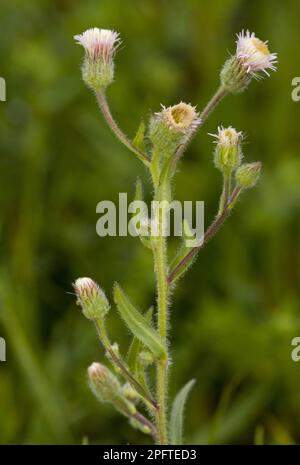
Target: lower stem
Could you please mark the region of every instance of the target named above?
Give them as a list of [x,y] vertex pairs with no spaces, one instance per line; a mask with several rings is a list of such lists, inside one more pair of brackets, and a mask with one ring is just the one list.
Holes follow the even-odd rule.
[[[168,296],[168,290],[167,275],[168,271],[167,262],[167,245],[166,238],[162,234],[161,226],[160,229],[160,233],[156,240],[154,253],[156,277],[157,277],[157,292],[158,314],[158,331],[161,338],[167,349],[167,328]],[[158,433],[158,443],[162,445],[168,444],[167,425],[167,408],[166,404],[167,400],[168,364],[168,356],[165,360],[159,360],[157,363],[157,396],[158,408],[156,416],[157,429]],[[159,224],[161,225],[162,218]]]

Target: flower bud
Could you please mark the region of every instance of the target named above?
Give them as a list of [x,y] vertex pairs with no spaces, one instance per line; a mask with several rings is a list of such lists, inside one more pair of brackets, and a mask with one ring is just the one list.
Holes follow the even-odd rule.
[[222,126],[218,128],[218,134],[209,134],[216,138],[216,146],[214,158],[215,166],[225,175],[229,175],[238,168],[241,162],[242,157],[241,144],[242,136],[243,138],[242,132],[237,132],[233,127],[223,128]]
[[94,362],[88,369],[88,373],[89,383],[91,389],[97,399],[101,402],[108,402],[113,404],[116,409],[125,415],[130,416],[136,414],[136,409],[134,405],[123,395],[121,386],[118,380],[111,372],[108,368],[103,365],[99,363]]
[[114,56],[117,49],[121,42],[118,33],[107,29],[92,28],[79,35],[73,36],[77,43],[83,46],[85,50],[85,58],[82,67],[82,76],[84,81],[92,90],[97,91],[103,90],[112,83],[114,76]]
[[237,35],[238,39],[236,42],[237,46],[236,50],[236,54],[227,60],[221,72],[221,82],[228,92],[235,93],[240,93],[246,89],[253,77],[257,79],[262,71],[269,77],[268,69],[276,70],[275,63],[277,63],[277,53],[270,53],[267,43],[262,41],[256,37],[254,33],[250,33],[247,29],[246,33],[243,31]]
[[73,285],[74,287],[77,299],[77,304],[81,306],[83,313],[85,317],[91,320],[99,319],[103,319],[108,312],[110,307],[106,297],[104,293],[98,285],[90,278],[85,277],[83,278],[78,278]]
[[139,398],[139,396],[137,392],[129,383],[125,383],[122,388],[122,392],[125,397],[129,400],[134,402],[138,400]]
[[151,430],[148,426],[141,423],[135,419],[133,418],[131,418],[130,421],[130,425],[134,428],[140,431],[145,434],[151,434]]
[[149,135],[151,141],[155,147],[162,152],[169,154],[174,152],[179,145],[185,143],[197,129],[201,121],[195,107],[189,104],[181,102],[178,104],[173,106],[167,107],[162,106],[162,111],[155,114],[150,120]]
[[241,165],[237,170],[236,173],[236,181],[238,186],[242,188],[249,188],[254,187],[258,180],[260,175],[262,165],[261,162],[253,162],[255,163],[250,163]]

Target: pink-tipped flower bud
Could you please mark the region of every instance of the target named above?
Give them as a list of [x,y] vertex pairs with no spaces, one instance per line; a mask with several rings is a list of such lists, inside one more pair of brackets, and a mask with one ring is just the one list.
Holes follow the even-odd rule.
[[97,283],[90,278],[85,277],[83,278],[78,278],[73,285],[76,295],[77,299],[77,303],[81,306],[84,316],[90,320],[103,319],[108,312],[110,307],[107,299],[104,293]]
[[127,416],[131,416],[136,413],[136,409],[133,403],[128,400],[123,394],[121,385],[116,377],[107,367],[99,363],[94,362],[88,369],[88,376],[90,388],[97,399],[101,402],[107,402],[112,403],[117,410]]

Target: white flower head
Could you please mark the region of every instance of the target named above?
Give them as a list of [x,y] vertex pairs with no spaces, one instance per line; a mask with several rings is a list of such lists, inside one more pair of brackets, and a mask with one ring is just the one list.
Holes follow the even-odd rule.
[[215,138],[216,138],[216,143],[226,149],[228,149],[239,144],[243,138],[243,134],[240,130],[239,132],[234,128],[231,126],[227,127],[229,128],[224,128],[223,126],[219,126],[217,134],[208,134],[210,135]]
[[101,59],[106,63],[110,61],[113,57],[117,49],[121,42],[120,38],[119,33],[107,29],[91,28],[79,35],[75,35],[74,38],[76,42],[84,47],[86,54],[88,58],[94,61]]
[[181,101],[179,104],[173,106],[167,107],[162,106],[162,111],[158,115],[162,117],[162,118],[170,129],[176,132],[191,133],[195,131],[201,123],[201,119],[199,118],[199,114],[196,110],[196,107],[192,106],[191,104],[187,104]]
[[262,71],[269,76],[267,69],[276,70],[277,57],[277,53],[270,53],[268,46],[268,41],[263,42],[255,36],[255,33],[251,33],[248,29],[245,33],[243,29],[243,31],[237,35],[238,38],[236,42],[237,46],[236,55],[237,59],[241,62],[247,73],[254,75],[257,73]]

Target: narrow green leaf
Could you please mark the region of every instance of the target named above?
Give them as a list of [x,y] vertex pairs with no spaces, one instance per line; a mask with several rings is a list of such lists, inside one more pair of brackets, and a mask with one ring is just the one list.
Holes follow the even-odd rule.
[[160,338],[156,332],[151,326],[146,319],[132,304],[120,286],[116,282],[114,289],[114,299],[120,314],[122,318],[128,326],[131,331],[153,354],[157,358],[162,359],[166,359],[166,350]]
[[133,145],[144,152],[145,150],[145,145],[144,138],[146,127],[144,121],[141,121],[141,122],[138,129],[136,134],[132,142]]
[[[147,380],[146,371],[146,367],[142,364],[140,359],[140,355],[145,347],[143,343],[135,336],[133,336],[132,342],[129,348],[127,359],[128,368],[132,372],[139,382],[151,397],[151,392]],[[153,311],[153,307],[151,306],[144,315],[150,326],[152,322]]]
[[195,380],[191,380],[185,385],[177,395],[174,400],[172,407],[171,415],[170,420],[170,437],[171,445],[183,445],[183,425],[184,409],[186,401],[190,391],[195,384]]
[[[137,367],[139,360],[138,361],[139,354],[143,349],[143,343],[135,336],[134,335],[130,346],[128,352],[127,359],[127,363],[129,368],[132,373],[136,373],[137,371]],[[145,314],[145,318],[150,325],[151,325],[153,313],[153,307],[151,306],[147,311]]]

